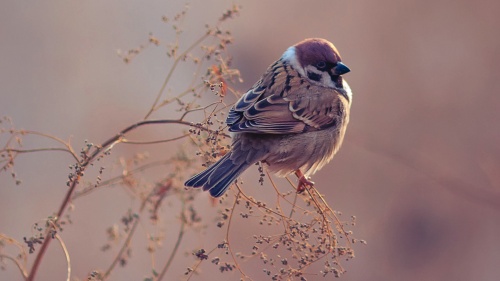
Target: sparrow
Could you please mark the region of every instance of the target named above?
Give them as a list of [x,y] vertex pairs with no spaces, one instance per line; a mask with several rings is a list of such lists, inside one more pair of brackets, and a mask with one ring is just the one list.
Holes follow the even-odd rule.
[[237,178],[241,173],[256,162],[264,163],[268,170],[282,177],[294,173],[298,178],[297,192],[304,191],[306,187],[315,184],[308,178],[331,160],[341,146],[349,119],[352,91],[342,76],[351,70],[343,63],[335,46],[327,40],[319,38],[310,38],[302,41],[288,48],[278,60],[272,64],[258,81],[230,109],[226,121],[232,140],[231,150],[210,167],[186,181],[184,186],[201,187],[215,197],[221,196]]

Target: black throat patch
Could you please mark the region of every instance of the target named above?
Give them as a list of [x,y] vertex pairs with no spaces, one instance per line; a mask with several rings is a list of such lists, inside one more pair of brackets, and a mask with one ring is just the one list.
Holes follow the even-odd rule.
[[321,75],[313,72],[307,72],[307,75],[310,80],[316,81],[320,81],[322,77]]

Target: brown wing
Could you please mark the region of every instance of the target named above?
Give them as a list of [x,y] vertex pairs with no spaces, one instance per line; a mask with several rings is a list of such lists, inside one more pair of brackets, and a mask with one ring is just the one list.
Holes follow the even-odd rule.
[[281,134],[298,133],[306,131],[319,130],[336,125],[339,116],[343,114],[344,107],[338,91],[312,84],[295,70],[288,65],[279,60],[269,68],[262,78],[240,99],[230,111],[226,122],[229,126],[229,131],[234,132],[264,133],[271,134]]

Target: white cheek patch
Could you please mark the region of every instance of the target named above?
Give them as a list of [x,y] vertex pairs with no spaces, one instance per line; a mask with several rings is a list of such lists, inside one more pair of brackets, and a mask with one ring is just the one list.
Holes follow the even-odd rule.
[[296,55],[296,49],[293,45],[292,47],[289,47],[283,54],[281,58],[285,61],[289,63],[295,70],[299,72],[300,75],[305,76],[306,76],[304,69],[302,67],[298,61]]
[[325,71],[319,71],[316,67],[309,65],[305,67],[305,71],[308,73],[313,73],[317,75],[319,79],[317,80],[319,81],[311,80],[311,82],[325,87],[332,88],[337,88],[336,84],[332,81],[330,75]]
[[324,86],[331,88],[337,88],[337,86],[331,78],[329,74],[328,73],[323,71],[322,74],[322,79],[321,81]]

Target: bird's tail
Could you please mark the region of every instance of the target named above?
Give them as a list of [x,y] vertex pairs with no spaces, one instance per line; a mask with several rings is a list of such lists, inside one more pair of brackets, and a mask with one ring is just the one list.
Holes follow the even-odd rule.
[[198,187],[202,187],[204,191],[208,190],[213,197],[220,197],[234,181],[249,165],[245,162],[236,164],[230,159],[232,152],[229,152],[218,161],[208,168],[200,173],[194,176],[185,182],[185,186]]

